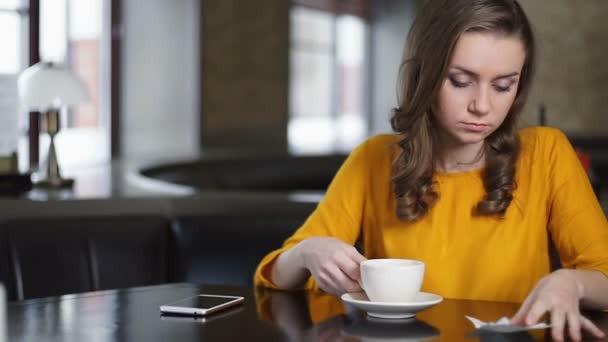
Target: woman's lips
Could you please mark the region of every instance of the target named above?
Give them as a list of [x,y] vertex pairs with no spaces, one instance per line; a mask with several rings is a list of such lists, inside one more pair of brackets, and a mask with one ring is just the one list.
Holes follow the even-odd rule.
[[486,130],[488,126],[488,125],[480,123],[472,122],[463,122],[464,128],[470,131],[477,132],[482,132]]

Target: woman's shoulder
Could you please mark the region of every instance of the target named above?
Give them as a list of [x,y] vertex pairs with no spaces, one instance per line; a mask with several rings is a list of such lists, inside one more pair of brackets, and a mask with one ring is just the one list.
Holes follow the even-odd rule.
[[537,150],[552,150],[556,148],[562,148],[569,145],[568,137],[559,129],[551,127],[527,127],[518,131],[523,152]]
[[397,134],[379,134],[369,138],[363,143],[359,147],[360,149],[364,149],[369,157],[376,160],[379,158],[382,158],[394,156],[395,153],[399,151],[399,147],[397,144],[401,137]]
[[547,139],[552,139],[552,140],[565,138],[565,134],[558,128],[542,126],[533,126],[531,127],[522,128],[519,132],[520,137],[523,139],[530,138],[535,137],[533,138],[538,138],[546,140]]
[[383,148],[392,147],[396,145],[400,139],[400,136],[397,134],[390,134],[379,134],[371,137],[366,140],[364,144],[368,144],[372,148]]
[[396,134],[379,134],[368,138],[353,150],[350,155],[350,159],[354,162],[357,163],[361,162],[370,165],[388,167],[400,149],[397,144],[400,140],[400,136]]

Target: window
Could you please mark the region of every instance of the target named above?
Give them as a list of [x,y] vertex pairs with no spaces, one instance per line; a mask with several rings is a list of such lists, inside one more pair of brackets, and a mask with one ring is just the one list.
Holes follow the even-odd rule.
[[[108,99],[110,86],[108,77],[110,65],[109,55],[103,54],[108,51],[109,15],[107,9],[109,1],[105,0],[40,0],[40,60],[64,64],[83,80],[87,88],[89,97],[88,103],[74,106],[62,114],[62,129],[56,138],[57,150],[57,157],[62,168],[69,169],[74,166],[78,167],[107,162],[110,158],[110,119],[108,101],[104,102],[100,99]],[[48,137],[42,136],[40,142],[40,152],[45,154],[48,149]]]
[[306,6],[294,5],[290,13],[290,72],[288,140],[290,154],[319,154],[337,152],[348,152],[362,141],[368,135],[366,90],[364,84],[367,67],[366,60],[367,47],[366,42],[368,25],[362,17],[349,14],[336,14],[335,12]]
[[19,121],[17,87],[17,75],[23,69],[26,64],[27,48],[25,15],[22,4],[20,0],[0,0],[0,109],[0,156],[7,156],[17,151],[19,136]]
[[2,52],[0,55],[0,74],[17,74],[21,69],[23,65],[23,49],[25,48],[22,44],[24,34],[23,30],[22,15],[20,9],[20,3],[16,0],[0,0],[0,32],[3,32],[0,36],[0,45]]
[[[119,6],[119,0],[0,0],[0,79],[0,156],[18,150],[20,171],[30,170],[29,151],[40,151],[41,157],[32,159],[35,165],[37,159],[43,161],[48,150],[49,138],[44,134],[40,134],[40,145],[31,149],[28,136],[30,122],[27,113],[16,106],[18,100],[16,82],[17,76],[28,66],[30,61],[40,60],[60,63],[69,66],[87,85],[90,100],[88,103],[73,107],[62,113],[62,129],[56,139],[58,159],[62,169],[70,169],[74,166],[83,166],[107,162],[110,158],[110,106],[113,100],[110,96],[111,83],[118,79],[117,74],[110,73],[110,57],[111,49],[110,28],[111,10]],[[28,29],[33,24],[40,32],[33,34]],[[34,125],[30,134],[37,137],[38,128]],[[30,4],[34,12],[30,20]],[[36,49],[30,53],[31,45]]]

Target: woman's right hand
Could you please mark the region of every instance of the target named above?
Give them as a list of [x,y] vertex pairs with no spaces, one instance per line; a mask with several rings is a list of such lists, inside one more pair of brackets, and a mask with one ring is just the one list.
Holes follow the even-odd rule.
[[340,295],[346,292],[353,292],[362,291],[359,282],[360,276],[359,263],[367,259],[352,246],[338,239],[331,237],[312,237],[300,242],[297,247],[300,251],[305,266],[314,278],[321,289],[329,293],[336,295]]

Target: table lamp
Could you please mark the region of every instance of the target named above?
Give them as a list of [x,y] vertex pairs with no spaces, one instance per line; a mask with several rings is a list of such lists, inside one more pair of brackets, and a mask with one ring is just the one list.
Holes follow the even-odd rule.
[[74,183],[72,179],[62,179],[55,150],[54,138],[60,129],[60,111],[62,107],[81,103],[88,100],[88,95],[84,83],[80,80],[70,71],[57,64],[49,62],[40,62],[23,71],[18,78],[18,91],[22,108],[32,111],[39,111],[41,115],[41,131],[48,133],[50,140],[50,144],[45,167],[41,168],[42,179],[34,183],[38,186],[55,188],[68,187]]

